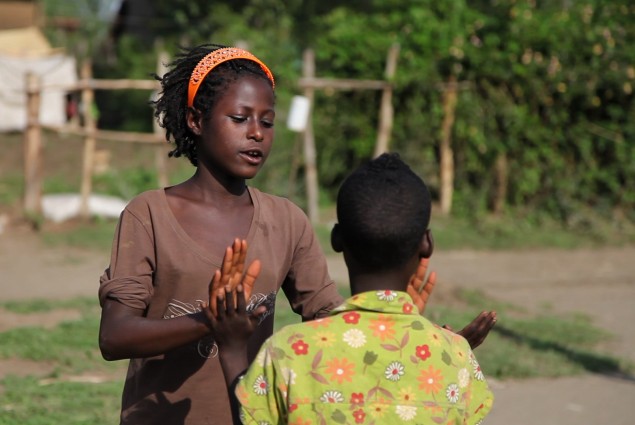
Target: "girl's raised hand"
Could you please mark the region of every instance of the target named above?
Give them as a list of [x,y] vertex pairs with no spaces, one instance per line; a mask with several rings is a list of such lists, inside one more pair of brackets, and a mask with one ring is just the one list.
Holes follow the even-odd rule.
[[432,271],[426,280],[426,275],[429,263],[429,258],[422,258],[415,273],[411,277],[407,287],[407,292],[412,298],[414,303],[418,309],[420,314],[423,314],[428,299],[436,283],[437,275],[436,277],[436,272]]
[[208,307],[214,317],[218,317],[217,298],[220,293],[224,293],[227,287],[233,299],[233,306],[237,306],[237,296],[235,290],[240,283],[243,288],[241,292],[247,300],[251,297],[254,284],[261,271],[261,265],[259,260],[254,260],[243,275],[247,253],[247,241],[236,239],[232,246],[227,247],[220,270],[216,270],[209,286],[209,304],[205,304],[204,309]]

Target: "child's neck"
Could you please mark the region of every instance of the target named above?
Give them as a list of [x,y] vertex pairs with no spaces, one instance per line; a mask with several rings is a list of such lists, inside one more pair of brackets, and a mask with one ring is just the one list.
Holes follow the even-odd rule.
[[377,272],[363,273],[349,272],[349,278],[352,295],[363,292],[372,291],[389,290],[402,291],[406,291],[407,286],[411,273],[402,270],[392,270]]

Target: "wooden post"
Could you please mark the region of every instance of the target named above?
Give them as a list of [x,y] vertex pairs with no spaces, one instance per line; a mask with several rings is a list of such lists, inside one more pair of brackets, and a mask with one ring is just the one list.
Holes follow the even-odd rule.
[[451,138],[452,128],[454,123],[458,89],[456,82],[456,77],[450,76],[446,89],[443,93],[443,118],[440,135],[440,209],[442,214],[447,215],[450,213],[452,204],[454,172],[453,151],[451,145]]
[[[80,216],[85,219],[89,217],[90,213],[89,208],[89,200],[92,189],[92,178],[94,163],[94,157],[96,146],[96,122],[93,109],[94,105],[94,90],[87,85],[82,91],[82,103],[84,123],[84,127],[86,134],[84,142],[83,163],[81,187],[81,197]],[[92,66],[90,61],[86,60],[82,65],[81,70],[81,79],[89,82],[92,78]]]
[[375,158],[388,150],[393,122],[394,111],[392,101],[393,88],[391,82],[396,72],[397,60],[400,48],[398,44],[393,44],[389,50],[386,63],[385,74],[386,80],[389,84],[386,85],[382,92],[379,121],[378,132],[374,155]]
[[33,73],[28,73],[26,77],[27,115],[27,125],[24,142],[24,182],[25,186],[24,199],[24,209],[26,214],[37,214],[41,212],[42,180],[42,145],[41,128],[39,120],[39,116],[41,99],[41,82],[39,77]]
[[492,208],[493,211],[496,215],[502,213],[507,195],[508,187],[508,162],[506,152],[502,152],[497,155],[495,166],[496,178],[496,190]]
[[288,182],[287,196],[289,199],[293,199],[295,195],[295,191],[298,171],[301,165],[302,160],[300,159],[301,153],[300,151],[302,142],[298,136],[293,142],[293,145],[291,155],[291,161]]
[[[319,211],[318,200],[319,190],[316,163],[316,153],[312,119],[312,113],[314,98],[314,88],[304,88],[304,95],[309,99],[310,107],[309,117],[306,128],[304,132],[304,150],[305,172],[307,196],[308,204],[307,203],[308,215],[311,223],[315,224],[319,222]],[[303,56],[303,78],[314,78],[315,74],[315,58],[313,50],[305,49]]]
[[[155,162],[157,170],[157,174],[158,184],[161,189],[169,185],[167,166],[167,160],[168,156],[167,151],[167,143],[158,143],[155,152]],[[161,50],[158,56],[157,63],[157,75],[162,76],[167,71],[166,64],[169,61],[169,57],[166,51]],[[153,132],[159,136],[164,135],[164,131],[159,124],[158,120],[153,118]],[[157,96],[157,92],[153,92],[153,96]]]

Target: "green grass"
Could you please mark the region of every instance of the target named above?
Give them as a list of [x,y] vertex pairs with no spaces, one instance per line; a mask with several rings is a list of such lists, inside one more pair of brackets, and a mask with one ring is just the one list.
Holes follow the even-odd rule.
[[33,377],[23,377],[9,376],[3,380],[4,391],[0,408],[0,424],[5,425],[47,425],[64,424],[89,425],[113,424],[118,423],[122,382],[113,381],[96,384],[75,383],[62,381],[49,383],[43,385],[40,379]]
[[83,221],[79,220],[62,231],[57,230],[49,226],[44,226],[40,229],[43,242],[51,247],[74,247],[99,251],[103,252],[105,256],[111,247],[117,222],[112,219],[94,218],[88,221]]

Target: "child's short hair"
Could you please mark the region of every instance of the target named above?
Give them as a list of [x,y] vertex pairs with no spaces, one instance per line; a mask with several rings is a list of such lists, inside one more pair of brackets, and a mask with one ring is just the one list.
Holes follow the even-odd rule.
[[401,265],[415,253],[429,224],[431,207],[430,194],[425,184],[396,153],[382,155],[357,169],[343,183],[337,196],[337,216],[343,243],[355,260],[369,269],[378,270]]
[[[170,64],[170,70],[162,77],[155,76],[161,83],[162,90],[159,98],[155,103],[155,116],[166,130],[166,140],[174,142],[175,148],[168,154],[175,157],[186,156],[195,167],[198,163],[197,158],[195,138],[188,126],[186,121],[188,90],[190,78],[197,64],[208,54],[213,51],[227,46],[212,44],[206,44],[189,49],[183,49]],[[253,61],[246,59],[236,59],[219,64],[205,78],[198,89],[194,102],[194,108],[201,112],[204,118],[208,118],[211,110],[218,99],[232,82],[246,75],[252,75],[264,79],[273,87],[271,80],[260,65]]]

